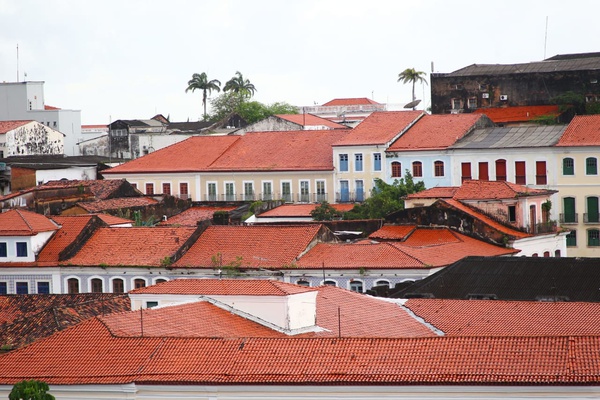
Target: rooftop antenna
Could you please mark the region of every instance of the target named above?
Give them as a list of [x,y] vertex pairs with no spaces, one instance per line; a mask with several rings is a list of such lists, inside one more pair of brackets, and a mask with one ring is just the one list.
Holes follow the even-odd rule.
[[19,80],[19,51],[18,42],[16,48],[16,52],[17,70],[17,75],[16,82],[20,81]]
[[546,58],[546,51],[547,41],[548,23],[548,16],[546,16],[545,34],[544,47],[544,61]]

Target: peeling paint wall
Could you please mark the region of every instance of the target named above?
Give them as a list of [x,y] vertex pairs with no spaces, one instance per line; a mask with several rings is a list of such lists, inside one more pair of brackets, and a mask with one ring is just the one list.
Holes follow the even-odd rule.
[[64,135],[60,132],[46,126],[37,122],[31,122],[6,133],[5,152],[5,157],[14,156],[54,154],[64,154]]

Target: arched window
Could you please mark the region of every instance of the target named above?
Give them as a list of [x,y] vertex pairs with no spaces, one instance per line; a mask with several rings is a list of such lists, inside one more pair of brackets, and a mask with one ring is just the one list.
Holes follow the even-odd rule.
[[378,280],[375,282],[375,286],[385,286],[390,287],[390,285],[389,281],[385,280]]
[[134,281],[134,288],[137,289],[142,288],[146,286],[146,280],[142,278],[136,278]]
[[157,278],[156,280],[155,278],[154,284],[158,284],[160,283],[167,282],[167,279],[161,278]]
[[577,214],[575,208],[575,197],[564,197],[563,200],[563,213],[561,216],[561,222],[566,223],[576,223],[578,218],[577,219]]
[[599,198],[595,196],[588,196],[586,202],[587,213],[584,216],[584,222],[589,223],[596,223],[600,222],[599,205]]
[[537,253],[533,253],[531,257],[538,257],[538,254]]
[[413,177],[421,177],[423,176],[422,167],[422,162],[418,161],[415,161],[412,163]]
[[444,175],[444,162],[439,160],[434,162],[434,175],[437,177],[443,177]]
[[103,291],[103,284],[102,279],[98,278],[92,278],[90,282],[90,288],[92,293],[102,293]]
[[337,282],[334,280],[328,279],[323,282],[323,285],[333,286],[337,286]]
[[363,282],[358,280],[352,280],[350,283],[350,290],[355,291],[353,292],[363,293]]
[[550,253],[549,251],[545,251],[543,255],[543,257],[550,257]]
[[117,278],[116,278],[112,280],[112,292],[115,293],[124,293],[124,283],[123,279]]
[[68,293],[71,294],[76,294],[80,293],[79,284],[79,279],[75,278],[69,278],[67,281],[67,285]]
[[564,158],[563,161],[563,175],[574,175],[574,162],[573,158]]
[[559,250],[555,250],[555,252],[554,256],[557,257],[561,257],[561,251]]
[[391,163],[391,172],[392,170],[391,176],[394,177],[401,177],[401,163],[397,161],[395,161]]
[[310,285],[311,284],[307,281],[302,279],[296,282],[297,285],[309,287]]

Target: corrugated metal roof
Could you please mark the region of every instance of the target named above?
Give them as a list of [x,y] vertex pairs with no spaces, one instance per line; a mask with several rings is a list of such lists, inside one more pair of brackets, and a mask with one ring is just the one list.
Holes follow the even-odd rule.
[[448,148],[457,149],[463,148],[468,149],[510,148],[537,147],[545,147],[555,145],[561,137],[567,126],[565,125],[550,125],[546,126],[532,126],[510,127],[503,127],[476,129],[472,132],[459,140]]

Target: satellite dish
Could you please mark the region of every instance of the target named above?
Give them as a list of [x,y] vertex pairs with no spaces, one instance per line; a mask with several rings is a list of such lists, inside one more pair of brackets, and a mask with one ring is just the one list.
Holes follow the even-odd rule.
[[422,100],[418,99],[413,101],[412,101],[406,104],[406,105],[403,107],[407,109],[416,107],[421,101]]

